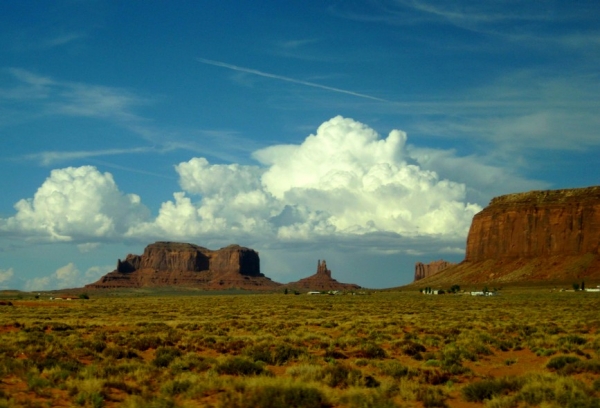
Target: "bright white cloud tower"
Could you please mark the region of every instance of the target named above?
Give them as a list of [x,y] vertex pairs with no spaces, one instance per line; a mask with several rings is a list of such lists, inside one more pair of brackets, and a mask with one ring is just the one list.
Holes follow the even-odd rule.
[[[320,236],[352,235],[378,232],[395,233],[407,236],[427,235],[446,237],[464,237],[474,214],[481,209],[478,205],[465,203],[466,188],[464,184],[439,179],[437,174],[410,163],[405,149],[406,133],[394,129],[384,140],[370,127],[353,120],[338,116],[322,124],[314,135],[310,135],[300,145],[277,145],[255,152],[254,156],[263,166],[223,165],[211,165],[205,158],[195,158],[176,166],[183,192],[174,193],[174,201],[164,202],[156,219],[130,230],[129,235],[167,235],[177,238],[200,236],[206,234],[253,235],[268,239],[305,240]],[[199,202],[194,202],[186,194],[200,196]]]
[[77,168],[71,167],[53,170],[50,175],[39,188],[32,199],[22,199],[14,205],[18,213],[13,217],[0,221],[0,229],[36,238],[54,241],[85,241],[104,238],[114,238],[121,237],[131,225],[146,219],[149,214],[147,208],[141,204],[140,197],[134,194],[124,194],[120,192],[110,173],[100,173],[94,166],[83,166]]

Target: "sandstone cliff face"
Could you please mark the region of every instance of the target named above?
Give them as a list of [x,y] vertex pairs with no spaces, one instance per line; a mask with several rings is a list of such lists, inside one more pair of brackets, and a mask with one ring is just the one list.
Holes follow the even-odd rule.
[[319,260],[317,266],[317,272],[313,275],[295,282],[289,283],[285,286],[296,289],[321,291],[340,290],[353,290],[362,288],[358,285],[354,284],[341,283],[331,277],[331,272],[327,267],[325,259],[324,261]]
[[456,264],[443,260],[439,260],[424,264],[418,261],[415,265],[414,282],[434,275]]
[[477,261],[501,258],[528,258],[552,255],[579,255],[587,253],[599,253],[600,237],[600,186],[581,189],[542,191],[535,191],[527,193],[513,194],[494,198],[488,206],[474,217],[467,240],[466,261]]
[[247,289],[271,289],[281,285],[260,274],[260,263],[258,253],[251,249],[233,245],[214,251],[193,244],[169,242],[157,242],[146,247],[142,256],[129,254],[124,261],[118,260],[116,270],[109,273],[96,282],[85,287],[90,288],[149,287],[172,286],[179,286],[198,287],[208,289],[242,288]]
[[140,258],[139,266],[135,269],[172,270],[187,271],[196,271],[209,270],[209,258],[212,252],[206,248],[191,244],[184,243],[158,242],[146,247],[143,254]]
[[530,192],[506,195],[494,198],[486,208],[474,216],[467,240],[465,260],[458,265],[450,267],[443,271],[425,278],[420,284],[436,285],[465,284],[536,282],[574,283],[584,279],[591,283],[600,283],[600,185],[588,188]]

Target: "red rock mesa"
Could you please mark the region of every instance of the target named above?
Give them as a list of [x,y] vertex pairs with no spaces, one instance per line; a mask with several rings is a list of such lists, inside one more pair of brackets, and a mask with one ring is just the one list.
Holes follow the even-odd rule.
[[104,276],[96,282],[85,286],[92,289],[157,287],[176,286],[197,287],[207,289],[227,289],[231,288],[252,289],[272,289],[281,285],[265,277],[260,271],[259,254],[254,250],[236,245],[232,245],[215,251],[196,245],[187,243],[165,242],[157,242],[147,246],[142,256],[130,254],[123,261],[118,260],[116,269]]

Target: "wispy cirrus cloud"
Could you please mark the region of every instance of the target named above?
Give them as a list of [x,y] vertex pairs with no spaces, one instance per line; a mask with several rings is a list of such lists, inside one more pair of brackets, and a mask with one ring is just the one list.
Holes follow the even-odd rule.
[[[450,100],[427,103],[413,107],[413,113],[423,115],[415,127],[420,133],[445,137],[466,139],[494,145],[496,153],[521,154],[531,149],[540,150],[579,150],[600,145],[600,139],[596,136],[600,122],[597,113],[600,108],[600,87],[597,74],[573,73],[558,74],[529,70],[508,74],[482,87],[465,90],[455,96],[453,105]],[[436,121],[426,119],[429,114],[442,114]],[[456,115],[449,115],[450,110]]]
[[[600,125],[596,112],[600,107],[600,91],[595,75],[575,75],[535,70],[510,73],[486,85],[476,88],[466,89],[451,95],[428,95],[415,99],[393,101],[278,75],[217,61],[198,58],[200,62],[236,71],[328,90],[384,102],[379,108],[392,112],[400,110],[407,115],[414,115],[414,129],[429,136],[470,140],[495,146],[497,155],[511,155],[533,147],[537,149],[559,149],[576,150],[600,143],[595,131]],[[564,132],[568,129],[574,130],[568,139],[564,137]]]
[[[472,0],[463,0],[455,2],[449,2],[441,0],[376,0],[369,3],[369,7],[358,7],[344,3],[331,7],[330,11],[338,17],[363,22],[388,24],[398,26],[411,26],[423,24],[433,24],[450,26],[476,33],[502,38],[520,46],[529,48],[550,47],[564,47],[570,49],[580,49],[583,44],[592,45],[596,42],[598,35],[595,22],[598,15],[598,8],[595,2],[584,2],[576,7],[569,7],[556,2],[525,2],[514,0],[499,2],[491,2]],[[472,47],[472,44],[467,45],[462,42],[461,47]],[[435,42],[439,44],[439,38],[435,36]],[[444,44],[446,45],[450,38],[445,38]],[[580,23],[587,22],[587,26]]]
[[57,100],[48,108],[58,113],[72,116],[95,117],[101,117],[110,118],[127,123],[131,122],[136,123],[143,119],[133,112],[132,108],[140,105],[149,103],[149,101],[142,99],[138,96],[126,91],[108,87],[85,84],[64,84],[58,95],[61,98]]
[[436,18],[441,18],[452,23],[466,28],[475,26],[480,24],[503,23],[509,21],[513,22],[524,21],[547,21],[554,17],[552,12],[547,6],[540,3],[529,3],[525,4],[519,1],[512,1],[514,7],[509,7],[510,1],[505,1],[501,3],[474,1],[464,1],[451,3],[442,1],[422,0],[396,0],[392,3],[399,7],[403,7],[417,11]]
[[149,147],[136,147],[138,148],[124,149],[110,149],[90,151],[45,151],[24,156],[26,159],[38,161],[41,165],[48,166],[56,164],[65,161],[90,158],[95,157],[120,155],[127,154],[146,153],[156,151],[156,149]]
[[290,49],[296,49],[304,47],[307,45],[316,43],[319,41],[315,39],[301,39],[299,40],[292,40],[282,41],[278,42],[278,44],[281,48]]
[[10,68],[5,71],[14,79],[12,86],[0,87],[0,101],[30,103],[22,109],[29,115],[59,115],[103,118],[108,119],[132,126],[142,123],[146,120],[134,112],[134,108],[152,103],[150,98],[143,98],[131,92],[119,88],[87,84],[69,81],[61,81],[20,68]]
[[66,33],[49,38],[41,42],[41,47],[46,48],[51,48],[65,45],[82,39],[86,37],[86,35],[81,33]]
[[[240,159],[234,152],[248,154],[259,147],[242,137],[239,131],[230,129],[186,129],[157,126],[151,118],[139,113],[141,108],[154,106],[157,101],[153,97],[141,96],[127,89],[69,81],[63,81],[20,68],[9,68],[3,70],[8,81],[0,82],[0,127],[20,123],[56,116],[76,117],[101,120],[127,130],[151,145],[128,148],[109,148],[105,149],[68,151],[58,150],[37,152],[22,157],[29,160],[36,160],[42,165],[50,165],[64,161],[125,154],[162,153],[178,150],[187,150],[228,161],[235,161]],[[214,143],[206,144],[197,141],[211,139]]]

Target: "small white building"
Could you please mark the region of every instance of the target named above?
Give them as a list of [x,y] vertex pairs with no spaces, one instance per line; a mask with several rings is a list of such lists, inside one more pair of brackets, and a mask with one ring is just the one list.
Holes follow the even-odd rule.
[[497,293],[488,291],[489,292],[479,291],[474,291],[469,293],[471,293],[471,296],[497,296]]

